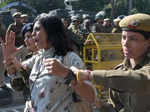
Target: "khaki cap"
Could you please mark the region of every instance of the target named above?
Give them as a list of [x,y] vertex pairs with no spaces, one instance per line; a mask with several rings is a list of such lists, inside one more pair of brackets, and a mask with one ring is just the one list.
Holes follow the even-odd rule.
[[28,15],[27,14],[23,14],[22,13],[21,18],[28,17]]
[[108,19],[107,17],[105,20],[104,18],[104,23],[106,21],[110,21],[109,17]]
[[122,20],[118,18],[117,18],[112,21],[114,22],[120,22]]
[[21,17],[22,13],[20,12],[16,12],[11,16],[14,17]]
[[72,16],[71,19],[73,21],[79,21],[79,17],[77,16]]
[[139,32],[142,31],[146,32],[150,32],[150,15],[141,13],[137,13],[139,14],[136,14],[128,16],[121,20],[119,24],[122,29],[124,30],[139,31]]

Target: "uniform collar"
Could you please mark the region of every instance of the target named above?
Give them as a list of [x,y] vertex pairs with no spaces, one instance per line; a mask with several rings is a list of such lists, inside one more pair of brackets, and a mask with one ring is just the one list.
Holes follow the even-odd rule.
[[150,63],[149,62],[148,59],[150,59],[150,48],[148,48],[147,52],[142,56],[141,57],[141,58],[138,64],[133,68],[132,68],[130,64],[129,59],[125,58],[123,62],[123,67],[129,69],[134,69],[132,70],[138,69],[145,65],[146,64]]

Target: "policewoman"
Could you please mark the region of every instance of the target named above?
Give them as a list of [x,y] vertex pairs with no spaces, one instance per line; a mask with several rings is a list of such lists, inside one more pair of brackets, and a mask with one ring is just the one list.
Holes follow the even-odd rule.
[[[150,15],[144,14],[138,13],[140,14],[136,14],[125,17],[119,24],[122,29],[122,37],[121,42],[123,51],[125,58],[123,62],[114,69],[116,70],[101,70],[93,71],[83,70],[79,70],[74,67],[71,68],[75,75],[77,80],[81,81],[86,80],[90,80],[90,81],[94,80],[97,84],[101,84],[110,89],[110,102],[107,104],[101,104],[100,110],[104,112],[150,112],[150,58],[150,48],[149,50],[150,42]],[[46,66],[54,66],[55,64],[55,69],[53,68],[49,71],[58,76],[59,76],[66,77],[56,72],[56,68],[61,68],[61,72],[65,72],[64,73],[62,73],[67,75],[67,69],[69,72],[69,69],[60,64],[57,60],[53,59],[50,63],[55,62]]]

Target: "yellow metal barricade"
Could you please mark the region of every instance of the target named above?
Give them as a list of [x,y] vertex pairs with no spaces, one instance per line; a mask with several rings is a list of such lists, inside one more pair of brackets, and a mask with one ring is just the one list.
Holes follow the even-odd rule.
[[[112,69],[123,60],[123,57],[121,43],[121,34],[119,33],[114,34],[108,33],[90,33],[87,38],[87,39],[84,44],[83,51],[83,60],[86,65],[87,65],[88,69],[95,70],[107,70]],[[98,96],[101,97],[101,91],[103,88],[103,86],[101,86],[97,85],[93,82],[96,87],[98,91]]]

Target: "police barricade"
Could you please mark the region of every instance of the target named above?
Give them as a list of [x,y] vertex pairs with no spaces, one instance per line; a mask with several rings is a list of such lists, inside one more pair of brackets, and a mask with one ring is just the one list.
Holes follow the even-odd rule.
[[[83,51],[83,60],[88,69],[95,70],[108,70],[112,69],[123,60],[123,56],[121,44],[121,34],[119,33],[111,34],[113,33],[90,33],[87,38],[84,44]],[[96,88],[98,92],[98,97],[101,98],[103,97],[102,92],[103,88],[104,90],[103,86],[101,86],[97,85],[93,82],[96,87]]]

